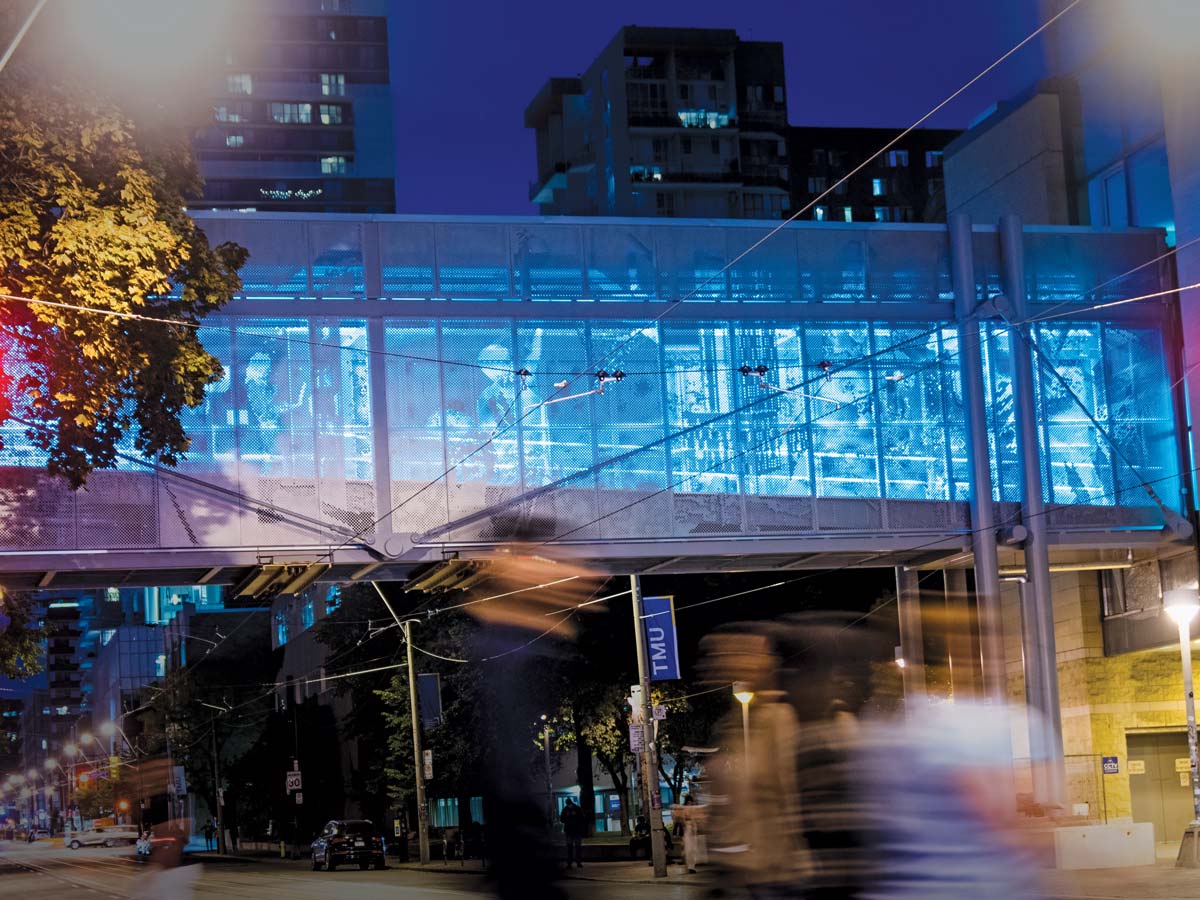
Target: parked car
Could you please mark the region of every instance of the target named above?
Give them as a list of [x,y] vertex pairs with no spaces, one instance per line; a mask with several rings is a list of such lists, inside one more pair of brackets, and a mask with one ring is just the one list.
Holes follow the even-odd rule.
[[92,829],[73,833],[67,845],[72,849],[78,849],[85,846],[100,846],[111,847],[136,844],[138,837],[138,831],[137,826],[115,825],[93,827]]
[[312,867],[314,871],[324,868],[331,871],[342,863],[357,863],[360,869],[367,870],[373,863],[378,870],[386,867],[384,843],[380,831],[368,820],[331,820],[312,843]]

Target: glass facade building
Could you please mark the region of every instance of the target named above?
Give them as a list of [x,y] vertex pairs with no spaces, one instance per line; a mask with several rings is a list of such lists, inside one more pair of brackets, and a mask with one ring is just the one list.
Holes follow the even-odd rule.
[[[118,472],[99,473],[88,495],[66,494],[44,528],[3,537],[19,546],[200,547],[317,545],[353,541],[398,545],[501,541],[535,522],[542,537],[574,541],[699,540],[771,536],[964,533],[970,483],[948,233],[942,226],[797,223],[769,236],[761,223],[379,217],[198,215],[213,241],[234,240],[250,248],[242,296],[204,324],[203,341],[225,366],[225,377],[184,420],[193,442],[187,460],[171,473],[125,457]],[[1028,228],[1023,248],[1035,365],[1041,463],[1052,527],[1161,529],[1165,510],[1140,485],[1150,483],[1172,505],[1180,498],[1180,446],[1171,386],[1177,375],[1170,307],[1156,301],[1090,311],[1094,305],[1164,288],[1160,270],[1150,266],[1112,280],[1162,252],[1162,232]],[[1009,329],[993,315],[981,319],[995,498],[1007,504],[1020,501]],[[976,302],[1005,292],[996,229],[978,226],[973,233]],[[35,467],[41,459],[17,426],[9,425],[0,464]],[[109,501],[104,534],[88,527],[97,488]],[[724,262],[766,238],[723,273]]]

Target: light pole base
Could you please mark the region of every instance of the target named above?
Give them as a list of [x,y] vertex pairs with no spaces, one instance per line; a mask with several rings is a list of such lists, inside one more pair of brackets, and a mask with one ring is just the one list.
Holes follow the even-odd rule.
[[1176,867],[1193,868],[1200,868],[1200,821],[1195,821],[1188,825],[1183,834],[1181,844],[1176,863]]

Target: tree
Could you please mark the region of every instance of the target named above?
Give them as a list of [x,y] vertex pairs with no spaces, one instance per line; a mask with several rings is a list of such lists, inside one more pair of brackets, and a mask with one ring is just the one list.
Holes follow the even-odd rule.
[[671,790],[672,802],[679,802],[688,771],[693,771],[701,761],[701,756],[687,749],[709,745],[714,731],[720,719],[728,712],[731,694],[728,689],[700,693],[704,688],[698,685],[688,686],[683,682],[652,688],[652,702],[667,705],[666,718],[658,723],[657,733],[660,774]]
[[42,641],[45,636],[44,630],[36,626],[32,599],[29,594],[18,592],[0,593],[0,666],[0,674],[12,678],[26,678],[39,673],[43,669],[44,656]]
[[111,102],[65,76],[13,60],[0,79],[0,296],[0,333],[0,420],[21,422],[33,444],[48,454],[48,470],[79,488],[93,469],[113,466],[125,442],[145,456],[174,466],[190,446],[179,417],[183,409],[201,404],[206,386],[221,379],[221,365],[202,347],[195,327],[165,325],[136,317],[166,318],[196,325],[202,317],[222,307],[240,288],[239,270],[248,254],[233,243],[213,247],[185,210],[187,196],[199,193],[200,181],[184,132],[138,127]]

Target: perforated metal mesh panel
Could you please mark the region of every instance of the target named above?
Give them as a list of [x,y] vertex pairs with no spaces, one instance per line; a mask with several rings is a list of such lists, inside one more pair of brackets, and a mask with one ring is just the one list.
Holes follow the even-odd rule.
[[365,293],[365,281],[361,227],[358,222],[337,222],[333,223],[309,223],[308,230],[310,248],[312,291],[318,295],[350,296],[355,298]]
[[379,228],[380,258],[382,290],[386,296],[429,296],[435,293],[434,280],[434,230],[432,224],[406,223],[380,223]]

